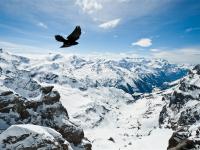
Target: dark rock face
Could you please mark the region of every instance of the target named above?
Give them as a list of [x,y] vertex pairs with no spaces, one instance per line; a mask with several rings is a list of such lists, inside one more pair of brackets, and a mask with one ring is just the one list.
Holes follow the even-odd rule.
[[[167,104],[164,106],[160,114],[160,124],[163,124],[167,122],[172,128],[177,128],[180,126],[192,125],[193,124],[200,120],[200,113],[199,109],[200,105],[200,75],[197,74],[200,65],[196,65],[193,70],[190,71],[189,75],[184,78],[180,80],[180,82],[175,89],[171,94],[165,96],[165,99],[168,100]],[[169,114],[169,112],[174,112],[175,116]]]
[[164,120],[167,116],[167,111],[166,104],[161,111],[159,117],[159,125],[162,126],[160,125],[164,124]]
[[160,113],[159,122],[161,127],[167,127],[171,128],[175,131],[169,141],[169,144],[168,149],[172,150],[193,149],[200,149],[199,144],[200,144],[199,137],[199,130],[200,112],[199,107],[200,109],[200,75],[199,73],[200,69],[200,65],[196,65],[194,69],[189,72],[188,76],[180,80],[179,84],[176,87],[172,92],[171,94],[165,96],[164,98],[167,103],[163,108],[161,112]]
[[51,73],[42,73],[42,77],[41,75],[39,79],[40,82],[51,83],[57,83],[58,82],[58,78],[59,76],[55,74]]
[[[185,127],[181,129],[180,129],[172,134],[171,138],[169,140],[168,148],[166,149],[171,150],[191,150],[189,149],[198,150],[200,147],[200,140],[198,139],[199,137],[199,128],[198,128],[193,131],[188,131],[189,129],[189,127]],[[190,138],[192,135],[190,134],[193,134],[192,132],[194,132],[194,134],[193,136],[194,137]]]
[[[42,149],[47,150],[51,149],[62,150],[68,150],[70,146],[71,149],[71,147],[70,145],[62,136],[61,134],[50,128],[39,126],[27,124],[25,125],[13,125],[0,135],[0,149],[14,149],[18,150],[22,149],[33,150]],[[10,133],[12,133],[15,135],[10,135]]]
[[115,142],[115,141],[111,136],[108,140],[113,142],[114,144]]
[[55,86],[49,86],[45,87],[42,87],[41,89],[42,93],[47,94],[51,92],[54,87]]
[[173,107],[177,109],[179,111],[184,105],[186,103],[189,101],[195,99],[190,95],[186,95],[180,92],[179,94],[177,91],[174,91],[171,96],[170,100],[169,107],[173,108]]
[[[7,132],[11,135],[6,138],[2,137],[8,128],[10,132],[10,128],[14,125],[27,124],[37,125],[42,126],[42,128],[48,127],[57,131],[61,134],[62,139],[75,145],[74,148],[79,148],[82,150],[84,150],[89,147],[91,150],[91,145],[88,140],[85,139],[83,130],[69,120],[68,114],[66,109],[62,105],[60,101],[60,94],[56,91],[52,91],[54,86],[43,87],[37,82],[33,79],[34,75],[31,74],[31,71],[19,69],[21,65],[28,65],[29,59],[24,57],[13,55],[2,51],[0,55],[0,63],[2,64],[0,68],[0,75],[3,80],[3,85],[0,89],[0,136],[5,140],[0,142],[0,146],[4,141],[4,145],[9,145],[10,143],[13,147],[5,147],[2,149],[13,149],[14,144],[20,145],[19,142],[31,138],[35,139],[38,143],[39,147],[35,147],[31,145],[24,146],[28,143],[22,143],[23,147],[14,148],[15,149],[21,149],[25,147],[25,149],[68,149],[68,147],[60,141],[50,141],[44,138],[40,142],[40,137],[36,135],[30,130],[26,131],[32,135],[26,133],[18,135],[16,135],[14,131],[13,133]],[[56,80],[57,76],[53,74],[48,74],[44,74],[44,80]],[[5,87],[9,89],[10,91],[5,91]],[[56,145],[57,142],[60,146]],[[50,145],[46,148],[45,146]],[[12,144],[9,142],[14,142]],[[53,66],[56,67],[56,64]]]
[[192,125],[200,120],[200,113],[198,109],[200,108],[200,104],[196,104],[195,106],[187,109],[181,112],[178,122],[179,125],[182,126],[188,125]]
[[[7,129],[10,126],[14,124],[27,124],[31,123],[32,124],[44,126],[52,128],[59,132],[66,140],[76,145],[81,143],[84,136],[83,130],[78,127],[69,120],[68,114],[66,110],[59,101],[60,97],[59,93],[56,91],[51,91],[53,87],[49,88],[45,87],[45,95],[43,91],[43,94],[41,100],[35,101],[31,101],[19,96],[15,95],[11,92],[4,92],[0,94],[0,120],[4,125],[2,129],[3,130]],[[46,92],[49,91],[49,93]]]
[[198,75],[200,75],[200,64],[197,65],[192,69],[195,70]]

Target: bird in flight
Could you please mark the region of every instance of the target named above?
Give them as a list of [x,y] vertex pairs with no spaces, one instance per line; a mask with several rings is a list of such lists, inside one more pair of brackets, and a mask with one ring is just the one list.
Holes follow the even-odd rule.
[[79,44],[80,43],[76,42],[79,38],[81,34],[81,30],[80,26],[76,26],[76,27],[72,33],[67,37],[67,39],[64,38],[60,35],[55,35],[55,39],[60,42],[63,42],[63,44],[60,48],[70,47],[71,46]]

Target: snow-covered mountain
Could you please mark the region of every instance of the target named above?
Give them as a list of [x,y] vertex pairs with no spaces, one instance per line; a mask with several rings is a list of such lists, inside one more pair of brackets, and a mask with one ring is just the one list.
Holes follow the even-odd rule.
[[0,148],[3,149],[35,149],[39,150],[50,149],[65,149],[72,150],[72,148],[68,142],[63,138],[61,134],[50,128],[46,127],[39,126],[30,124],[22,124],[20,125],[13,125],[11,126],[5,131],[1,134],[0,135]]
[[[89,56],[58,54],[19,56],[10,54],[2,51],[0,55],[0,125],[2,132],[0,135],[0,146],[5,149],[8,148],[25,148],[31,145],[34,148],[42,149],[52,147],[56,149],[81,149],[90,150],[92,145],[92,149],[97,150],[114,150],[118,149],[123,150],[141,150],[143,149],[158,150],[177,147],[184,143],[180,140],[176,141],[177,137],[180,137],[179,127],[184,127],[185,139],[181,137],[184,141],[198,141],[198,136],[194,136],[193,132],[196,132],[198,127],[198,102],[200,93],[199,88],[200,67],[197,66],[187,74],[189,67],[172,64],[165,60],[159,59],[136,58],[128,57],[108,58],[93,56]],[[33,144],[34,139],[39,139],[37,146]],[[197,142],[192,145],[197,147]],[[11,134],[14,130],[16,135]]]
[[167,87],[167,83],[178,79],[186,75],[188,69],[186,69],[174,64],[171,64],[165,60],[159,59],[152,59],[138,58],[124,57],[116,59],[108,58],[103,58],[73,55],[49,54],[51,55],[38,59],[38,58],[29,60],[31,65],[27,65],[27,70],[31,71],[32,76],[40,82],[50,83],[57,84],[67,84],[74,88],[78,88],[82,90],[87,90],[90,86],[91,88],[100,87],[113,87],[124,90],[126,92],[132,94],[136,92],[151,92],[155,88],[159,88],[163,89]]
[[42,86],[32,78],[30,72],[25,70],[19,69],[19,66],[26,64],[30,61],[24,57],[17,56],[2,52],[0,55],[0,65],[1,69],[0,84],[0,127],[1,131],[0,138],[0,149],[61,149],[65,150],[70,149],[91,150],[91,146],[90,142],[84,136],[84,131],[70,120],[66,108],[65,109],[60,101],[60,95],[57,91],[53,90],[54,86]]
[[168,148],[185,149],[200,149],[200,65],[196,65],[189,73],[186,77],[180,80],[177,86],[175,86],[172,92],[164,96],[163,99],[166,103],[163,108],[160,114],[159,124],[163,127],[171,128],[175,131],[170,139]]

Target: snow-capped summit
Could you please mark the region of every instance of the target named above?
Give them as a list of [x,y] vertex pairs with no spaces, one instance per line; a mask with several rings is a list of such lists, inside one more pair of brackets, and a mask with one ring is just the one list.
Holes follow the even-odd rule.
[[97,58],[97,56],[84,56],[75,55],[53,54],[49,55],[41,59],[34,59],[30,60],[30,64],[25,68],[30,71],[32,75],[40,82],[54,84],[67,84],[74,88],[78,88],[82,90],[87,90],[90,86],[91,88],[98,87],[113,87],[124,90],[126,92],[132,94],[135,92],[151,92],[155,88],[159,88],[164,89],[167,85],[166,83],[176,80],[182,77],[187,74],[187,69],[174,64],[170,64],[168,61],[160,59],[135,58],[127,57],[122,57],[117,59],[107,58]]
[[[43,145],[59,148],[58,144],[63,146],[60,148],[90,150],[92,145],[94,150],[112,150],[119,149],[124,150],[143,149],[157,150],[176,147],[180,142],[175,140],[184,132],[185,139],[189,141],[199,138],[194,133],[198,132],[198,122],[199,118],[198,111],[199,106],[198,102],[200,93],[199,80],[200,69],[199,65],[195,66],[193,70],[189,71],[188,67],[172,64],[165,60],[159,59],[135,58],[125,56],[116,58],[89,56],[58,54],[54,54],[26,56],[19,56],[10,54],[3,51],[0,54],[1,73],[0,80],[0,126],[2,130],[0,138],[0,146],[8,148],[15,147],[18,143],[26,148],[28,139],[33,143],[32,139],[36,136],[42,139],[39,143],[45,141],[46,136],[50,139]],[[15,136],[9,135],[13,130],[22,131],[26,131],[18,135],[18,131]],[[184,127],[180,134],[179,127]],[[152,145],[153,141],[158,141],[157,144]],[[11,143],[5,143],[11,139]],[[26,124],[24,125],[15,125],[17,124]],[[40,133],[34,129],[40,130]],[[3,138],[5,134],[7,138]],[[193,146],[197,146],[196,142]],[[59,142],[56,138],[59,137]]]

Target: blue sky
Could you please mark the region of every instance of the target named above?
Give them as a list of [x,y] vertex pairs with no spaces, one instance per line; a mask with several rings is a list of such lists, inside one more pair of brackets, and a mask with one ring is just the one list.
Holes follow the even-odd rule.
[[0,0],[0,46],[10,51],[32,52],[35,51],[59,51],[60,43],[56,42],[54,38],[54,34],[60,34],[66,36],[73,30],[76,25],[80,25],[82,29],[82,34],[78,45],[67,49],[61,50],[66,52],[87,53],[97,52],[101,53],[105,52],[116,53],[134,53],[139,55],[137,56],[144,56],[159,57],[167,59],[171,61],[185,63],[200,63],[200,0],[113,0]]

